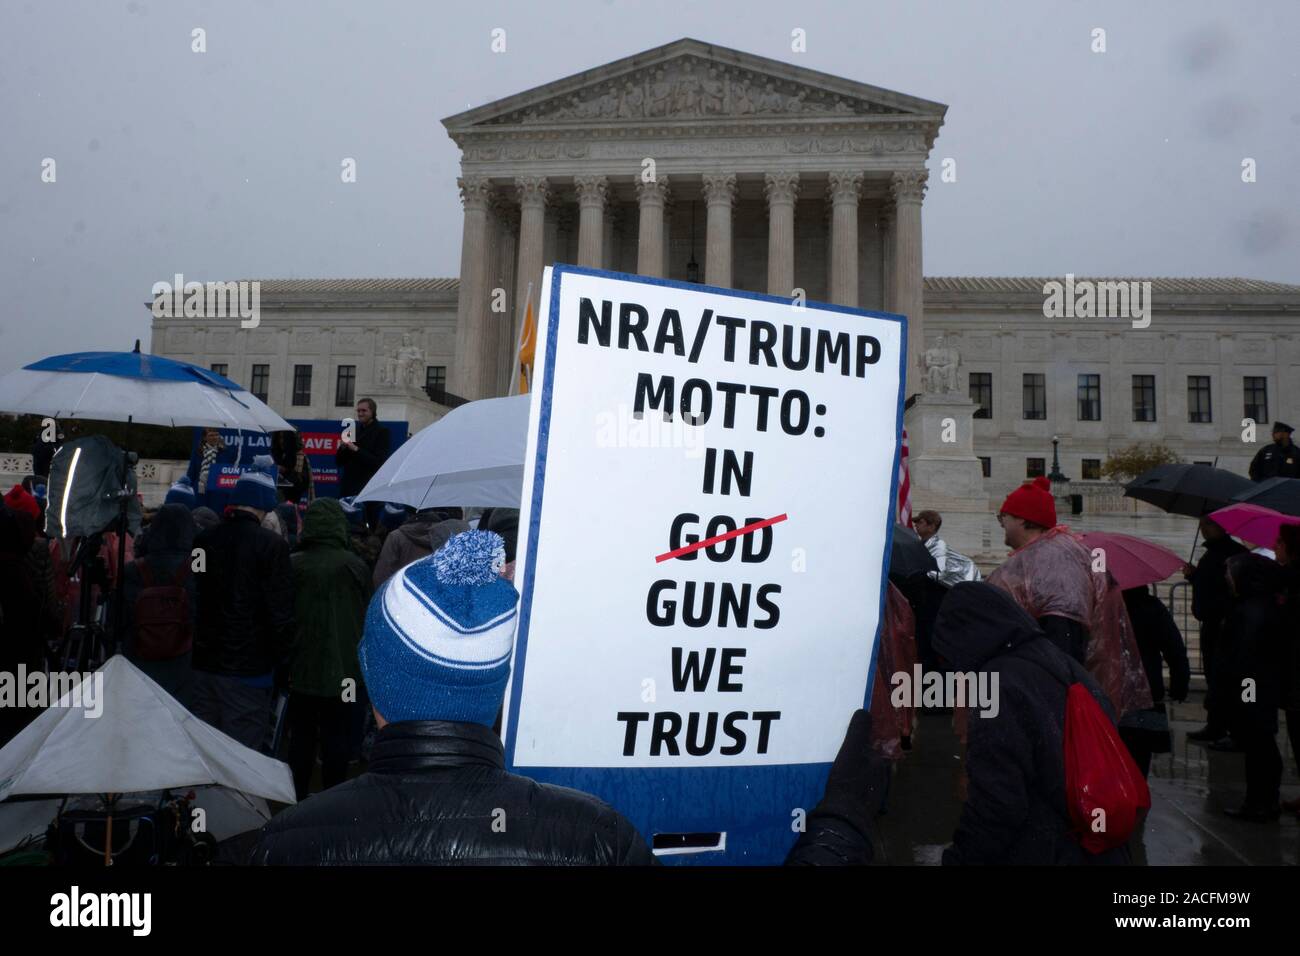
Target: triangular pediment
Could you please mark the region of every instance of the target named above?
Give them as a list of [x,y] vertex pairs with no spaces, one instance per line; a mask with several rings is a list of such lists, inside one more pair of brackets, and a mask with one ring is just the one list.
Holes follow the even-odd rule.
[[941,121],[946,110],[944,105],[777,61],[686,38],[447,118],[443,123],[452,134],[505,127],[552,126],[581,126],[698,121],[841,118],[889,115]]

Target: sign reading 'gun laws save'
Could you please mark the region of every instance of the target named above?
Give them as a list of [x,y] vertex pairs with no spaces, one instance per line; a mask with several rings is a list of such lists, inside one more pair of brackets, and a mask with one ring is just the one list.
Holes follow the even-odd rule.
[[[882,606],[886,555],[893,524],[905,330],[900,318],[738,292],[561,266],[546,272],[521,517],[524,535],[515,581],[523,598],[505,735],[509,762],[532,776],[589,790],[608,800],[647,832],[709,823],[684,819],[676,803],[683,786],[703,788],[715,805],[729,786],[763,787],[761,778],[726,775],[738,768],[806,767],[808,772],[779,774],[784,790],[819,789],[854,710],[865,704]],[[809,808],[817,792],[780,795]],[[780,825],[790,836],[788,809]]]

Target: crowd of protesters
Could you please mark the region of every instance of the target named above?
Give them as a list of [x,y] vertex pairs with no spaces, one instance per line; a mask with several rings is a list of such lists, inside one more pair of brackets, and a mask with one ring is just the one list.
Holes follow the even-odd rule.
[[[195,715],[246,746],[287,759],[300,803],[276,815],[261,833],[253,858],[257,863],[653,863],[654,857],[630,823],[597,798],[508,773],[498,732],[509,673],[518,593],[513,583],[518,511],[361,504],[352,500],[388,455],[388,439],[370,399],[358,402],[356,434],[338,450],[343,498],[317,496],[311,466],[292,432],[277,437],[271,453],[241,467],[234,486],[213,497],[210,469],[235,461],[216,430],[205,433],[190,468],[127,548],[132,559],[118,569],[115,537],[104,536],[105,594],[122,593],[120,651]],[[1186,647],[1171,614],[1149,587],[1120,591],[1076,535],[1060,523],[1045,479],[1012,490],[996,513],[1011,554],[987,578],[939,537],[942,515],[921,511],[914,525],[937,566],[921,587],[890,584],[873,705],[854,715],[819,803],[787,863],[860,863],[872,860],[872,820],[884,801],[890,761],[907,751],[914,717],[884,703],[890,670],[906,671],[919,659],[927,670],[997,673],[1002,700],[991,719],[954,719],[965,742],[965,798],[960,820],[944,863],[1127,863],[1128,847],[1087,852],[1063,807],[1069,799],[1065,748],[1067,697],[1076,684],[1094,701],[1144,778],[1154,754],[1171,749],[1164,701],[1187,699],[1191,679]],[[1208,518],[1201,521],[1205,554],[1187,569],[1207,681],[1205,728],[1188,736],[1215,748],[1244,752],[1247,786],[1244,805],[1227,810],[1244,820],[1266,822],[1300,806],[1279,804],[1283,759],[1277,744],[1278,710],[1285,710],[1292,757],[1300,761],[1300,527],[1284,525],[1271,557],[1248,551]],[[65,542],[43,538],[44,481],[36,475],[5,495],[0,510],[0,608],[6,636],[0,669],[44,667],[73,618],[80,595]],[[13,707],[0,712],[0,744],[13,737],[34,714]],[[501,832],[489,826],[498,811],[511,821]],[[349,780],[349,765],[364,756],[365,771]]]

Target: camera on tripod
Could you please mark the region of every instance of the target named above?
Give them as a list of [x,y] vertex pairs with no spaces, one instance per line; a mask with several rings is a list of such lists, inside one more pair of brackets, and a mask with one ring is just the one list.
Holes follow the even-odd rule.
[[109,585],[113,583],[103,552],[105,535],[112,532],[117,534],[117,619],[120,615],[126,534],[139,534],[142,514],[137,492],[137,453],[121,450],[104,435],[83,437],[64,444],[52,459],[48,481],[45,532],[52,539],[73,539],[78,543],[67,573],[79,579],[79,605],[76,623],[70,628],[58,651],[57,666],[82,672],[97,669],[118,647],[120,621],[105,620]]

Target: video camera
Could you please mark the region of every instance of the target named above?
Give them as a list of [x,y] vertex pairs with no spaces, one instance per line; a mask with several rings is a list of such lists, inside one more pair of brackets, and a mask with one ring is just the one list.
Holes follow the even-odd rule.
[[105,532],[118,532],[118,594],[121,598],[122,574],[125,563],[125,535],[140,532],[142,511],[137,494],[136,453],[120,450],[108,437],[96,435],[80,438],[64,444],[52,458],[48,480],[45,516],[45,534],[52,539],[75,539],[78,545],[68,567],[68,575],[80,577],[80,597],[77,621],[65,637],[58,655],[58,664],[82,671],[100,666],[116,648],[119,627],[108,628],[104,619],[109,575],[102,553]]
[[126,529],[133,534],[139,533],[142,514],[137,494],[136,453],[123,451],[105,436],[96,435],[77,439],[64,444],[53,457],[47,482],[46,535],[51,538],[84,538],[109,530],[121,530],[124,514]]

